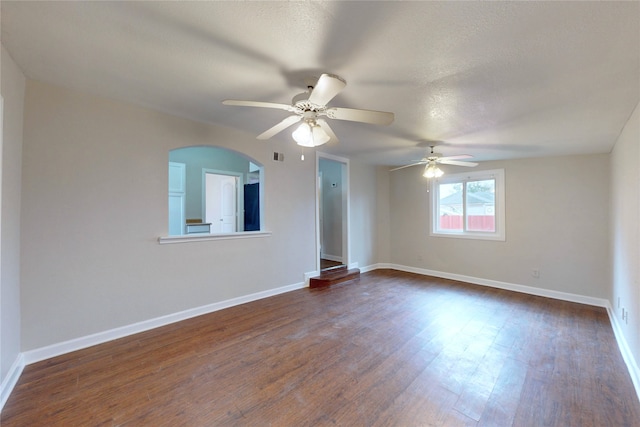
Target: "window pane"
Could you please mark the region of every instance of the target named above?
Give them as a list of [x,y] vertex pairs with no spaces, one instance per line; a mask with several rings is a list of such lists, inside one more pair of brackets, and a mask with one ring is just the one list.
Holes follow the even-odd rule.
[[463,217],[462,194],[462,183],[452,183],[450,184],[439,184],[438,191],[439,196],[438,213],[438,229],[445,231],[463,231]]
[[432,211],[430,217],[430,235],[451,238],[505,241],[505,176],[503,168],[493,170],[483,170],[454,174],[448,174],[444,178],[431,181],[432,189],[430,193]]
[[495,232],[495,179],[488,179],[490,180],[470,181],[466,183],[467,230],[472,231]]

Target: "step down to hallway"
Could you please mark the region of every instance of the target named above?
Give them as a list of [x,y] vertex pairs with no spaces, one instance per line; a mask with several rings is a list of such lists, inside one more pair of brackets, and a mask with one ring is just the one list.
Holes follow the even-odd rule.
[[341,265],[333,268],[322,270],[320,276],[309,278],[309,288],[317,288],[324,287],[340,283],[359,278],[360,274],[360,270],[358,268],[348,269],[346,265]]

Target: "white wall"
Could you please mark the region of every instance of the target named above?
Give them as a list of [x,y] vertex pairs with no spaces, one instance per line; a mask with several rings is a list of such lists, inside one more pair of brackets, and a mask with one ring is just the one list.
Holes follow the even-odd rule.
[[390,207],[390,176],[389,167],[383,166],[379,166],[376,170],[375,181],[376,179],[376,204],[375,208],[376,214],[376,232],[377,232],[375,244],[376,244],[376,263],[387,263],[391,261],[390,246]]
[[[640,361],[640,235],[639,231],[640,209],[640,107],[636,106],[635,110],[618,139],[611,155],[611,227],[612,281],[613,285],[610,293],[607,297],[611,301],[615,315],[637,365]],[[629,312],[628,321],[622,320],[622,307]]]
[[349,262],[357,262],[360,267],[370,266],[376,264],[378,256],[376,243],[378,239],[377,213],[378,199],[376,173],[378,169],[374,166],[364,164],[358,161],[350,160],[349,180],[350,184],[350,237],[349,241],[351,258]]
[[[482,163],[475,170],[504,168],[506,179],[506,242],[429,237],[429,195],[425,181],[418,167],[399,170],[390,174],[390,250],[392,263],[442,272],[599,298],[608,298],[610,266],[608,252],[608,214],[609,168],[608,155],[587,155],[549,158],[541,158]],[[540,278],[534,278],[530,272],[535,268],[540,270]],[[463,168],[448,167],[445,171],[456,172]]]
[[[291,141],[258,143],[254,135],[178,118],[98,97],[71,91],[34,81],[27,81],[23,163],[22,268],[22,350],[26,351],[218,301],[302,282],[305,272],[315,271],[315,163],[312,159],[302,162],[295,153],[297,147]],[[163,245],[157,244],[157,238],[167,234],[167,162],[169,149],[210,143],[243,151],[265,165],[265,228],[273,233],[271,237]],[[272,151],[285,152],[285,162],[272,161]]]
[[15,363],[20,353],[20,226],[21,186],[21,155],[23,136],[23,114],[25,87],[25,77],[3,46],[0,59],[1,65],[1,94],[4,99],[3,118],[2,153],[0,167],[1,176],[0,251],[0,381],[4,383],[11,368]]

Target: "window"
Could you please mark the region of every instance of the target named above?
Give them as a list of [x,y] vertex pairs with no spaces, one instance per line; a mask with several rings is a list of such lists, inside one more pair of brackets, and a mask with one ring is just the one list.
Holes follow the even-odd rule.
[[500,169],[467,173],[446,175],[432,181],[431,202],[432,210],[431,235],[435,236],[493,240],[505,240],[505,221],[504,170]]

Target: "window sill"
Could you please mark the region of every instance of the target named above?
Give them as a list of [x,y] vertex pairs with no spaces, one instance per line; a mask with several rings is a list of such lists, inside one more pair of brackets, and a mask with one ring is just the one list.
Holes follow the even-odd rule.
[[456,233],[454,232],[450,233],[436,232],[432,232],[429,236],[436,237],[452,238],[465,239],[480,240],[503,241],[507,241],[504,235],[499,234],[465,233]]
[[239,239],[256,238],[269,237],[272,233],[269,231],[253,231],[251,232],[225,233],[226,234],[194,234],[175,236],[166,236],[158,238],[158,243],[161,244],[186,243],[217,240],[228,240]]

